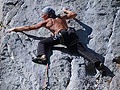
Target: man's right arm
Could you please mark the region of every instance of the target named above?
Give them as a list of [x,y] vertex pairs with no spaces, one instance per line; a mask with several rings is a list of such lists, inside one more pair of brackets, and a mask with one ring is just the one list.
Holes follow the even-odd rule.
[[63,7],[62,11],[67,14],[64,14],[60,15],[61,18],[66,19],[71,19],[76,17],[77,15],[74,11],[70,11],[64,8]]
[[28,31],[40,28],[44,26],[46,26],[44,25],[48,22],[46,21],[42,21],[36,24],[30,25],[28,25],[17,27],[12,28],[7,30],[7,32],[16,31]]

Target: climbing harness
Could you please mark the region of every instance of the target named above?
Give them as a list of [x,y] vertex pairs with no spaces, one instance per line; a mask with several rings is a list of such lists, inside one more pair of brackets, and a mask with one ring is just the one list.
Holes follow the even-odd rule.
[[59,39],[60,43],[63,44],[64,44],[64,39],[61,33],[60,32],[61,36]]
[[54,35],[53,40],[55,40],[59,39],[60,43],[63,44],[64,44],[64,39],[61,33],[59,31],[58,33]]

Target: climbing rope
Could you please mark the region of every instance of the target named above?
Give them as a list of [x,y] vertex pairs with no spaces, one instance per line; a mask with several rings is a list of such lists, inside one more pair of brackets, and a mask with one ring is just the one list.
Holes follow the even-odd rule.
[[48,63],[46,66],[45,76],[44,85],[44,89],[42,90],[46,90],[47,86],[46,88],[46,83],[48,70]]

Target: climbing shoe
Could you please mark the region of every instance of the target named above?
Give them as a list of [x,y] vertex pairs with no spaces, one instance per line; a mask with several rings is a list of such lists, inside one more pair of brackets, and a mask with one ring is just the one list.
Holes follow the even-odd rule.
[[106,76],[106,70],[104,64],[100,62],[96,62],[95,64],[95,68],[103,75],[101,76]]
[[34,59],[31,60],[35,63],[42,64],[44,65],[47,65],[48,62],[46,58],[38,57]]

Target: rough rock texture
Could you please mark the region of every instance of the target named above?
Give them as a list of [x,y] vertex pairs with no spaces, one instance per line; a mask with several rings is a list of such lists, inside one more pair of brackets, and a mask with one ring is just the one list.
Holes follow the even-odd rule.
[[3,6],[2,0],[0,0],[0,21],[2,17],[2,4]]
[[[0,44],[0,90],[43,90],[44,87],[46,87],[46,90],[120,90],[120,50],[120,31],[119,33],[120,27],[120,0],[4,0],[3,11],[3,22],[4,28],[2,28]],[[48,51],[49,61],[50,59],[50,64],[48,67],[48,71],[46,74],[46,66],[33,63],[31,58],[36,56],[36,50],[38,42],[43,38],[50,36],[51,33],[47,30],[43,28],[34,31],[24,32],[34,36],[29,36],[19,32],[14,32],[8,33],[4,32],[9,28],[24,25],[29,25],[37,23],[41,20],[40,15],[41,17],[41,9],[46,6],[50,6],[55,9],[57,14],[62,13],[61,11],[62,7],[66,7],[70,10],[74,10],[78,15],[76,18],[68,21],[69,26],[71,26],[75,28],[79,37],[80,41],[93,53],[99,58],[103,61],[106,66],[107,72],[107,76],[100,77],[97,81],[95,77],[96,72],[94,68],[94,65],[90,64],[87,60],[80,56],[74,53],[69,52],[67,49],[62,47],[53,48],[52,52]],[[47,73],[47,78],[46,76]]]
[[[0,22],[1,24],[2,14],[2,4],[3,6],[2,0],[0,0]],[[0,31],[2,28],[0,24],[0,26]]]

